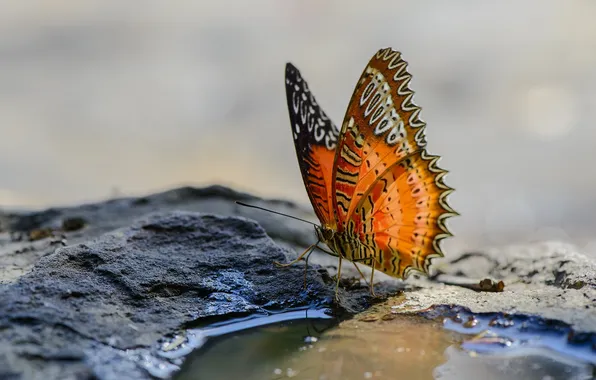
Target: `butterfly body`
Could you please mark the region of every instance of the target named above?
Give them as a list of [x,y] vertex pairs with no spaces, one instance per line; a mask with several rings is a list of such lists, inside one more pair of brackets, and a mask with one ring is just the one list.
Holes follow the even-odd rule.
[[318,104],[297,68],[288,63],[286,67],[286,90],[288,106],[298,161],[306,189],[321,226],[316,228],[318,240],[327,245],[333,254],[350,261],[364,264],[397,278],[406,278],[412,269],[428,274],[431,258],[443,255],[438,242],[451,235],[445,224],[447,218],[457,214],[448,204],[446,198],[453,190],[442,182],[446,171],[437,166],[438,156],[429,155],[426,150],[425,123],[419,118],[420,108],[412,102],[413,93],[408,87],[411,77],[399,52],[387,48],[379,51],[372,58],[358,81],[345,115],[341,130],[337,129]]

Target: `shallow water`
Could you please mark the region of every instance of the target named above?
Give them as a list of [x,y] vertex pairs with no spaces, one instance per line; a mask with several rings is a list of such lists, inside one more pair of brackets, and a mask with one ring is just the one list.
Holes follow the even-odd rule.
[[[307,320],[305,311],[296,311],[289,314],[280,314],[268,319],[249,319],[198,330],[191,330],[186,348],[200,347],[187,358],[180,371],[174,378],[178,380],[205,379],[283,379],[288,378],[321,380],[350,379],[478,379],[481,375],[483,380],[526,379],[548,380],[561,379],[594,379],[596,365],[588,354],[596,355],[596,348],[559,343],[551,347],[543,344],[527,343],[527,337],[517,340],[489,334],[477,335],[480,322],[468,334],[463,326],[456,329],[452,318],[444,319],[412,314],[393,314],[378,309],[353,319],[340,322],[320,312],[310,311]],[[170,356],[178,356],[175,349]],[[481,316],[478,321],[483,321],[486,316]],[[556,349],[565,346],[565,350]]]

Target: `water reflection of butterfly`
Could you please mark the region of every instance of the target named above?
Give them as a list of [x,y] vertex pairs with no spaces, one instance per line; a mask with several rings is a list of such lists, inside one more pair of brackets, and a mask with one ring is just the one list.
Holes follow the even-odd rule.
[[[443,256],[439,243],[443,239],[451,235],[445,223],[445,219],[458,214],[448,205],[446,196],[454,190],[443,183],[445,171],[437,166],[438,156],[429,155],[425,148],[424,122],[419,118],[420,108],[412,102],[413,92],[408,87],[411,77],[399,52],[387,48],[379,51],[372,57],[359,80],[351,99],[340,132],[319,106],[297,68],[290,63],[286,65],[286,91],[292,131],[298,160],[306,189],[321,226],[316,226],[318,241],[307,249],[294,263],[316,248],[320,249],[339,258],[338,283],[340,278],[342,258],[372,267],[370,283],[372,295],[374,270],[379,270],[396,278],[406,278],[412,270],[428,273],[432,257]],[[330,250],[319,247],[322,241]]]

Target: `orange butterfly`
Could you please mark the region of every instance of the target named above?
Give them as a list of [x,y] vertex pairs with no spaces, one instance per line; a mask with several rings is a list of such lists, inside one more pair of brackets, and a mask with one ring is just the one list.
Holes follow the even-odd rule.
[[[337,279],[339,284],[342,258],[372,267],[370,286],[374,296],[373,279],[374,271],[378,270],[398,278],[406,278],[413,269],[427,274],[433,257],[444,256],[438,242],[451,235],[445,223],[446,219],[457,214],[448,204],[446,197],[454,190],[443,183],[443,177],[447,172],[437,167],[438,156],[430,156],[425,149],[425,123],[419,119],[420,108],[412,103],[413,92],[408,87],[411,77],[399,52],[387,48],[379,51],[372,57],[360,78],[351,99],[340,132],[319,106],[297,68],[290,63],[286,65],[286,94],[295,146],[300,168],[309,197],[321,225],[315,227],[318,240],[294,261],[283,266],[291,265],[316,248],[338,257],[339,263]],[[319,247],[320,242],[325,243],[331,251]]]

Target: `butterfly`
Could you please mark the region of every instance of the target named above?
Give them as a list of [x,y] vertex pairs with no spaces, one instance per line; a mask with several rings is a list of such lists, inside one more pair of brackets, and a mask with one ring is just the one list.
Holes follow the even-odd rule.
[[[446,226],[446,219],[459,214],[448,205],[447,196],[454,190],[443,182],[446,171],[436,165],[440,157],[431,155],[426,151],[425,122],[420,119],[420,108],[412,102],[414,92],[408,87],[411,77],[401,53],[390,48],[380,50],[371,58],[357,83],[349,104],[340,131],[318,104],[298,69],[290,63],[286,65],[285,84],[291,128],[300,170],[310,201],[321,224],[315,228],[318,241],[309,247],[294,261],[283,266],[294,264],[316,248],[339,258],[336,293],[339,285],[342,259],[371,266],[370,291],[374,296],[374,270],[380,271],[394,277],[406,279],[413,270],[428,274],[432,258],[444,256],[439,242],[452,234]],[[326,244],[328,248],[320,247],[320,243]]]

